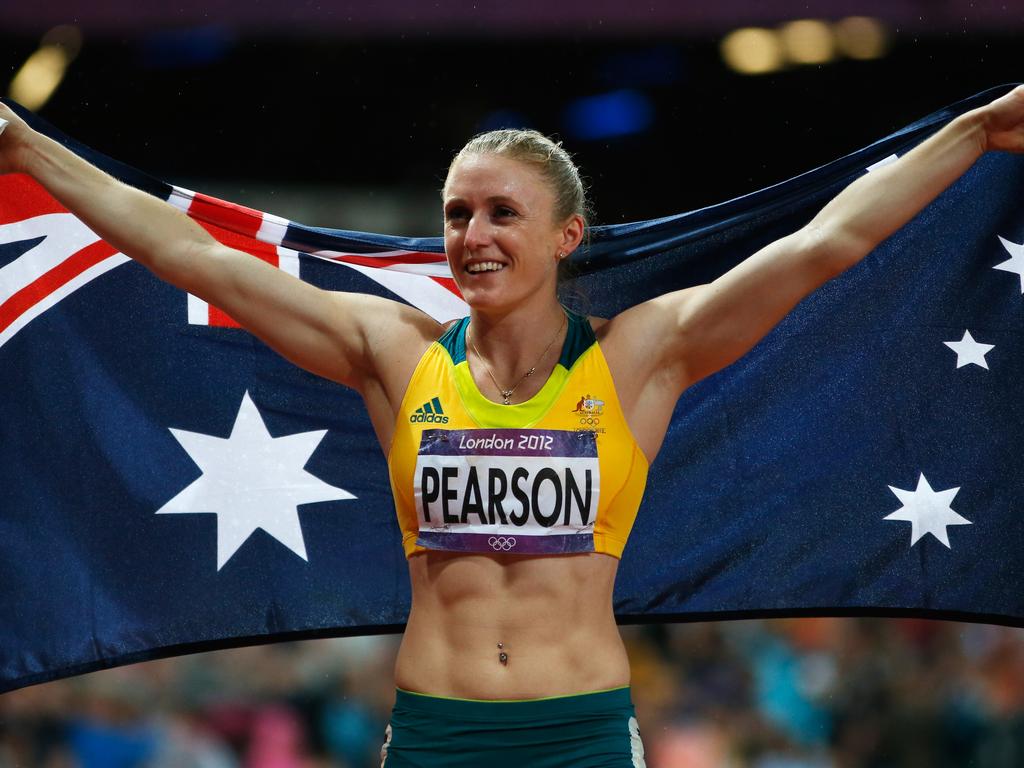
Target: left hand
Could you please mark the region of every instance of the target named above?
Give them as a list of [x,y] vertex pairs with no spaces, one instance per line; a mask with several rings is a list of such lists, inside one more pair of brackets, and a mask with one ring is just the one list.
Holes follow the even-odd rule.
[[985,149],[990,150],[1024,153],[1024,84],[978,110],[981,116],[985,134]]

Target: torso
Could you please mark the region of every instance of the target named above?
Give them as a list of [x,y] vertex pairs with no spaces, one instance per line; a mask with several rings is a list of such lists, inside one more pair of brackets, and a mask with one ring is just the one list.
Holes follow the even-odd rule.
[[[413,604],[395,669],[396,684],[403,689],[453,697],[484,699],[524,699],[600,690],[629,684],[628,660],[613,617],[611,597],[618,561],[613,557],[596,553],[538,557],[431,552],[410,558]],[[508,655],[505,665],[498,658],[503,649]]]
[[[519,699],[572,694],[621,686],[629,683],[629,664],[612,611],[612,593],[619,560],[611,555],[596,553],[532,556],[431,551],[413,555],[409,560],[413,604],[395,669],[395,683],[403,689],[436,695],[477,699]],[[660,444],[676,398],[668,391],[663,404],[652,398],[651,386],[623,372],[639,369],[625,346],[606,341],[604,321],[593,321],[626,417],[641,448],[652,458]],[[402,383],[363,393],[382,444],[390,446],[397,406],[396,391],[404,391],[418,360],[404,361],[396,376]],[[522,395],[531,398],[545,383],[540,379]],[[640,399],[649,401],[642,417],[634,421]],[[504,664],[498,659],[501,652],[508,654]]]

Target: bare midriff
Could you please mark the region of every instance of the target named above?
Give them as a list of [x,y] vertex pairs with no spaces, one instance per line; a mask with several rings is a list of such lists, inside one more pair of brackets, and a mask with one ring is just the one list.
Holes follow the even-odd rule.
[[534,557],[496,554],[473,554],[432,551],[409,558],[413,600],[410,615],[396,663],[395,680],[399,688],[433,695],[477,699],[525,699],[574,694],[620,687],[629,684],[629,663],[612,611],[612,592],[618,559],[597,553]]

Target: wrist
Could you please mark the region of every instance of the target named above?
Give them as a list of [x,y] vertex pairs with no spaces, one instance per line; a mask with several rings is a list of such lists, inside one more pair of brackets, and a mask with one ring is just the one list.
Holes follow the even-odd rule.
[[83,187],[87,181],[78,171],[77,165],[86,165],[80,158],[60,143],[45,135],[32,130],[25,136],[17,153],[16,164],[20,166],[21,171],[33,177],[60,200],[60,191],[67,191],[68,185]]
[[44,172],[49,159],[47,155],[47,143],[56,143],[47,137],[35,131],[29,130],[19,137],[18,146],[13,150],[12,159],[16,170],[37,177]]
[[986,106],[965,113],[954,119],[951,124],[959,127],[966,139],[972,143],[977,149],[978,158],[989,150],[989,140],[990,116]]

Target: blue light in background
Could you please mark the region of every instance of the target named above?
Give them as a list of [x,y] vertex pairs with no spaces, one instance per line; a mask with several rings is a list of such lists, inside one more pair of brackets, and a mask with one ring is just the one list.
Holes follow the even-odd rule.
[[623,89],[576,100],[565,107],[564,122],[567,134],[573,138],[583,140],[595,140],[627,136],[643,132],[652,124],[654,116],[654,108],[647,96],[640,92]]
[[226,27],[218,24],[184,29],[175,29],[154,31],[144,37],[141,43],[143,63],[147,66],[156,69],[171,69],[204,66],[214,63],[227,56],[234,45],[235,35]]

